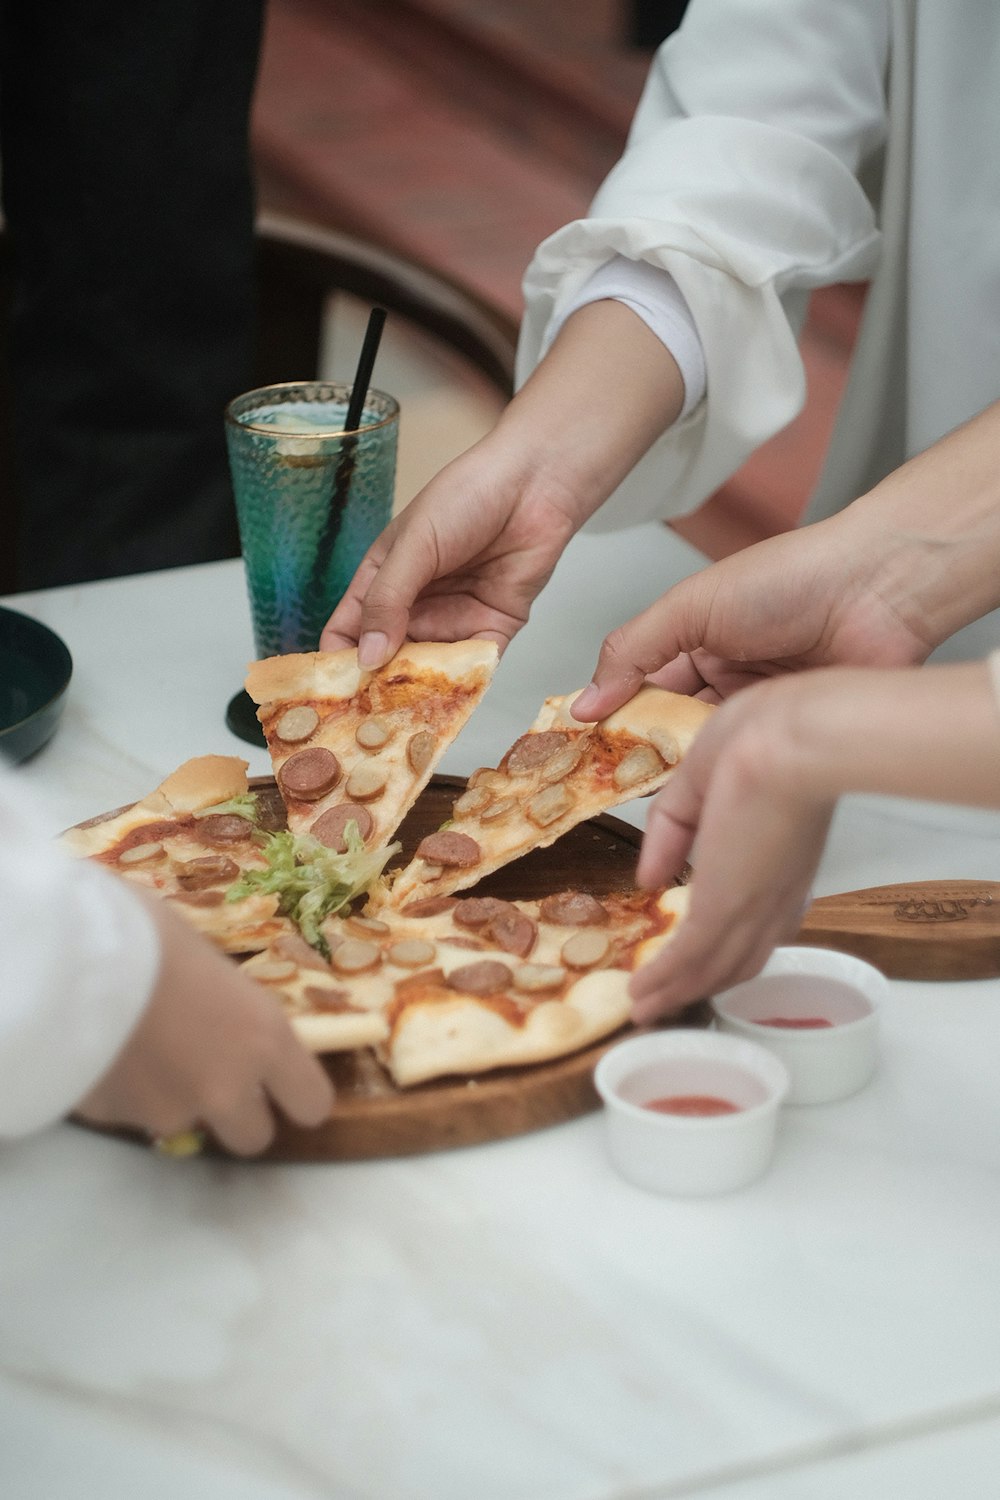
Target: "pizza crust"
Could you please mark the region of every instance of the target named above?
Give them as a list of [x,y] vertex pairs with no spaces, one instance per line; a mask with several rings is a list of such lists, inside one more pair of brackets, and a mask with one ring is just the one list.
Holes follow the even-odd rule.
[[[674,736],[682,754],[714,708],[699,699],[646,684],[627,703],[600,722],[609,729],[626,731],[655,744],[654,736],[668,732]],[[570,694],[551,697],[546,700],[532,728],[543,729],[558,727],[586,728],[586,724],[572,716],[569,709],[582,690]]]
[[628,1019],[630,1007],[627,991],[628,973],[621,970],[602,970],[583,975],[562,999],[540,1002],[528,1011],[521,1026],[511,1025],[499,1012],[483,1002],[462,997],[406,1007],[393,1029],[387,1047],[380,1051],[395,1083],[404,1088],[440,1076],[488,1071],[501,1067],[535,1064],[571,1054],[620,1028]]
[[227,801],[248,791],[248,762],[238,757],[208,755],[193,758],[176,769],[152,792],[128,808],[110,817],[67,830],[61,840],[72,854],[82,857],[94,857],[112,848],[133,831],[145,824],[184,818],[191,814]]
[[404,670],[428,677],[439,672],[450,680],[478,682],[485,672],[487,681],[497,664],[499,655],[497,645],[490,641],[472,639],[466,641],[441,643],[419,642],[406,643],[391,661],[374,673],[360,669],[354,647],[335,652],[294,653],[263,659],[249,665],[245,682],[246,691],[266,716],[273,705],[295,699],[350,699],[371,680]]

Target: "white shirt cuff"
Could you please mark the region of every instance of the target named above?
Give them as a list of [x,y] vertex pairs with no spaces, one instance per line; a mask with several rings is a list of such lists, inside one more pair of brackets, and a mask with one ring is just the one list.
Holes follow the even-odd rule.
[[614,299],[630,307],[662,342],[676,361],[684,383],[685,397],[679,420],[683,420],[699,403],[705,395],[707,379],[704,350],[688,305],[673,277],[662,268],[617,255],[595,271],[567,307],[555,316],[546,332],[543,353],[548,349],[568,317],[585,305],[599,300]]
[[108,1069],[147,1005],[159,968],[160,946],[151,916],[124,882],[89,861],[73,859],[53,842],[46,822],[15,775],[0,768],[0,934],[3,940],[4,981],[0,989],[0,1136],[18,1136],[51,1124],[70,1111]]

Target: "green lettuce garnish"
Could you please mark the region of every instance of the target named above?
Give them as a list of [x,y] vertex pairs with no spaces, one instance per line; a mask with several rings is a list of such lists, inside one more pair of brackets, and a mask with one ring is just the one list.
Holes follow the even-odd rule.
[[249,870],[227,891],[226,901],[235,901],[257,892],[278,894],[280,911],[294,920],[307,942],[328,957],[328,947],[319,926],[327,916],[340,910],[375,884],[388,860],[402,847],[398,842],[375,850],[366,849],[355,821],[349,821],[345,829],[346,852],[337,853],[309,835],[297,836],[286,830],[265,835],[262,852],[267,862],[266,868]]
[[257,793],[247,792],[236,796],[223,802],[198,811],[193,815],[198,818],[219,814],[230,814],[242,817],[255,824],[258,822],[258,802]]

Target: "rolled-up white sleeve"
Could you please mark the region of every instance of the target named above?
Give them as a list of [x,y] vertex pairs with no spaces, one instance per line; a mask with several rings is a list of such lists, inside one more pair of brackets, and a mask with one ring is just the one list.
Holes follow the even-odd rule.
[[595,271],[618,256],[657,267],[672,276],[689,310],[706,360],[706,398],[659,440],[589,525],[598,530],[684,513],[700,505],[765,441],[794,418],[805,400],[805,379],[796,333],[812,288],[872,276],[881,243],[874,208],[862,185],[863,168],[874,160],[885,138],[889,0],[772,0],[694,0],[680,29],[657,53],[624,155],[600,189],[587,217],[564,227],[541,244],[524,278],[526,308],[518,359],[517,381],[525,380],[541,356],[550,324],[564,315]]
[[90,862],[70,858],[53,840],[43,817],[14,772],[0,765],[0,928],[4,960],[0,985],[0,1136],[16,1136],[38,1130],[64,1116],[102,1076],[131,1033],[151,994],[159,966],[159,943],[152,920],[142,904],[122,882]]
[[636,262],[617,255],[593,274],[563,313],[554,315],[546,331],[543,354],[555,339],[564,321],[580,308],[598,300],[611,299],[619,301],[634,311],[658,337],[675,359],[684,385],[684,400],[678,420],[683,420],[704,397],[706,381],[704,354],[692,316],[677,284],[668,273],[646,262]]

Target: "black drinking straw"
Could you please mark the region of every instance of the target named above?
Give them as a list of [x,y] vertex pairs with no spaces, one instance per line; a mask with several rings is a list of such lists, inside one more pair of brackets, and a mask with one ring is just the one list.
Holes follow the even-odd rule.
[[358,435],[373,369],[386,318],[386,309],[375,306],[370,313],[356,371],[345,420],[345,434],[335,473],[329,509],[324,529],[318,541],[312,576],[314,589],[321,588],[342,523],[348,500],[356,460]]

